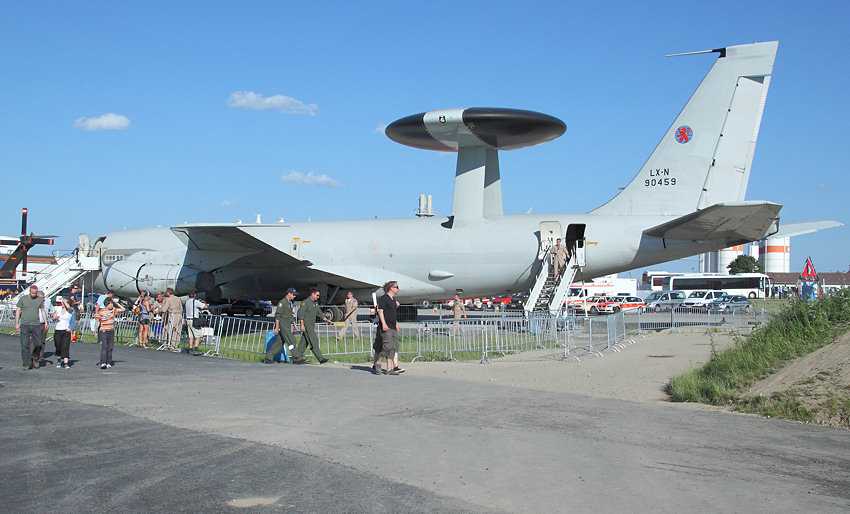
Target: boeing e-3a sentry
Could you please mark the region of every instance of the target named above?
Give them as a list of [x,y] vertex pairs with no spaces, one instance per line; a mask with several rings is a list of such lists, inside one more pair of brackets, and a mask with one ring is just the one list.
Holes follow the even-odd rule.
[[[127,296],[174,287],[178,295],[202,291],[213,301],[221,297],[279,298],[287,287],[319,286],[327,303],[340,303],[349,289],[365,300],[389,279],[400,282],[402,302],[446,298],[460,291],[465,296],[484,296],[531,289],[537,305],[557,311],[570,282],[642,267],[757,240],[777,231],[780,204],[744,199],[778,41],[717,48],[718,59],[630,184],[605,204],[586,214],[538,214],[508,215],[503,213],[498,152],[547,142],[561,136],[567,128],[561,120],[538,112],[498,108],[471,108],[431,111],[399,119],[386,128],[387,136],[397,142],[423,149],[458,152],[451,217],[265,224],[195,224],[114,232],[97,238],[91,250],[99,253],[103,268],[95,287]],[[543,286],[548,273],[549,245],[558,236],[573,250],[566,272],[557,289]]]

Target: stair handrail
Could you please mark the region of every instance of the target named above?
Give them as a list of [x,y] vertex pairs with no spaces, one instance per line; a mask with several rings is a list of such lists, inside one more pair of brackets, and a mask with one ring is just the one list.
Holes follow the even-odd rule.
[[541,262],[541,268],[531,289],[527,300],[524,306],[524,310],[527,312],[532,312],[535,306],[549,275],[551,254],[547,249],[544,253],[544,255],[540,262]]
[[[56,264],[45,273],[40,273],[35,276],[35,280],[32,283],[45,293],[45,297],[48,298],[65,287],[71,282],[75,280],[88,271],[87,267],[80,263],[77,249],[65,255],[56,257]],[[24,290],[17,294],[12,300],[15,306],[18,300],[25,295],[30,293],[27,285]],[[52,281],[60,277],[64,279],[56,282],[55,287],[49,287]],[[70,271],[74,271],[67,277],[62,277]]]
[[[570,254],[570,259],[566,265],[565,271],[560,280],[557,284],[554,292],[549,304],[549,313],[555,316],[560,316],[566,308],[565,301],[571,286],[579,268],[576,262],[575,252]],[[566,277],[569,273],[569,278]]]

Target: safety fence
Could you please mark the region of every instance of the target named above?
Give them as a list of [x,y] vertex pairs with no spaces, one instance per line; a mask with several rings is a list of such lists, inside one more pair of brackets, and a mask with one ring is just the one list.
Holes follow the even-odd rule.
[[670,330],[673,334],[688,331],[701,331],[726,332],[734,334],[743,334],[748,333],[757,326],[767,321],[768,315],[764,310],[744,309],[732,311],[715,311],[697,307],[693,308],[678,307],[661,313],[631,311],[626,313],[627,317],[627,326],[630,332],[638,333],[646,331]]
[[[686,331],[705,331],[744,334],[766,320],[766,314],[746,311],[722,313],[696,309],[679,309],[667,312],[651,313],[634,311],[595,316],[567,312],[566,316],[555,317],[545,313],[532,313],[527,317],[509,311],[498,315],[457,320],[446,318],[400,324],[399,352],[406,360],[473,360],[486,361],[495,356],[534,350],[563,350],[563,358],[580,360],[583,356],[598,355],[606,351],[618,351],[646,332],[664,330],[679,333]],[[270,332],[274,329],[274,321],[266,318],[213,315],[205,317],[207,324],[201,331],[200,349],[207,355],[246,359],[259,358],[265,353]],[[325,356],[350,361],[365,361],[372,356],[377,326],[367,321],[358,321],[357,330],[337,324],[317,323],[316,328],[321,350]],[[139,322],[130,312],[115,319],[115,340],[117,344],[137,345]],[[158,349],[169,349],[171,332],[168,320],[156,315],[150,322],[149,346]],[[78,340],[95,342],[97,328],[89,311],[83,314],[76,324]],[[4,308],[0,314],[0,327],[14,327],[14,312]],[[186,345],[187,335],[184,327],[179,333],[179,345]],[[293,332],[297,340],[301,334]]]

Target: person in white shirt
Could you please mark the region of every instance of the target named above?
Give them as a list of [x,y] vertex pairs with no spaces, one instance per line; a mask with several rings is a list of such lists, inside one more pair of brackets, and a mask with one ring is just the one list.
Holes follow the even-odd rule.
[[54,340],[56,347],[57,368],[70,369],[69,358],[69,354],[71,335],[71,329],[70,327],[71,319],[74,315],[74,311],[67,301],[60,296],[56,298],[56,305],[53,311],[52,316],[55,324],[54,331]]
[[189,341],[188,353],[197,356],[202,354],[198,349],[200,340],[202,336],[202,330],[201,323],[196,323],[196,320],[202,320],[201,310],[209,308],[207,304],[195,298],[195,293],[189,293],[189,298],[185,304],[185,312],[186,324]]

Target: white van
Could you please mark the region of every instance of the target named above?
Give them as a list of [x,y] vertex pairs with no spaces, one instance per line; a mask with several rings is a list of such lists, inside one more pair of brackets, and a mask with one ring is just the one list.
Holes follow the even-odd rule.
[[691,308],[698,307],[707,308],[708,304],[717,299],[719,299],[727,296],[727,292],[716,290],[712,291],[693,291],[682,303],[681,307]]

